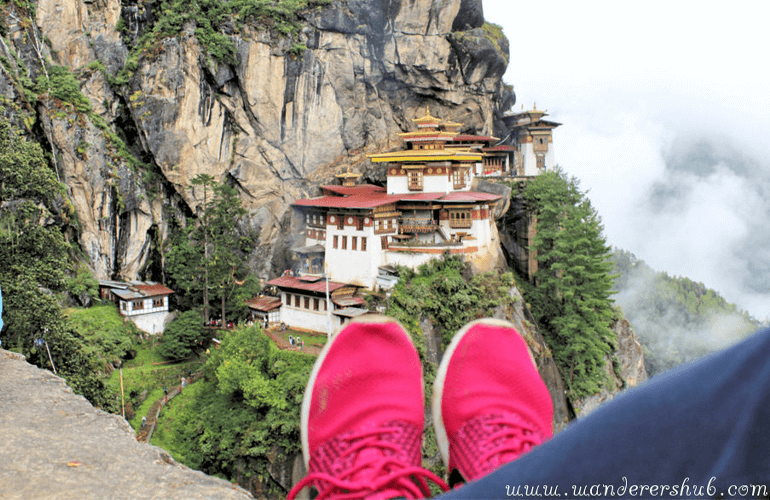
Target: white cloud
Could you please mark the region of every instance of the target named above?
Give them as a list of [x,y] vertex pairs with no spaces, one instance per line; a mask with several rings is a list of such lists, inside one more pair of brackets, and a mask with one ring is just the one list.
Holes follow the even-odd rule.
[[633,4],[613,1],[528,3],[505,0],[484,0],[485,17],[501,24],[511,43],[511,63],[505,78],[516,89],[518,106],[547,108],[551,119],[564,124],[554,132],[557,163],[578,178],[602,217],[609,243],[633,252],[655,269],[701,281],[758,318],[770,318],[770,250],[765,243],[770,234],[770,114],[770,68],[763,63],[766,44],[764,5],[743,0],[726,7],[686,1]]

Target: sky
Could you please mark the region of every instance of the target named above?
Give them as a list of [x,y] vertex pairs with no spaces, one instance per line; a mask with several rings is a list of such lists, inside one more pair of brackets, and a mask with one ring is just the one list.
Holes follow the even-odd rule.
[[656,270],[702,282],[759,320],[770,319],[770,80],[770,66],[764,49],[768,46],[764,3],[740,0],[726,4],[682,0],[631,2],[603,1],[553,1],[483,0],[485,19],[501,25],[511,45],[511,59],[504,81],[513,85],[518,99],[513,109],[546,109],[550,119],[563,124],[554,131],[555,161],[578,180],[602,219],[608,244],[632,252]]

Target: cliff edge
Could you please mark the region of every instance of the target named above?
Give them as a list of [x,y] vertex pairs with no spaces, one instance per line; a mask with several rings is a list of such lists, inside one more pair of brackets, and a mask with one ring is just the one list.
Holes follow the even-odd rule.
[[4,350],[0,350],[0,484],[3,499],[37,499],[248,499],[253,498],[248,492],[227,482],[190,469],[177,463],[160,448],[137,442],[133,429],[120,417],[95,409],[82,397],[73,393],[61,378],[27,363],[23,356]]

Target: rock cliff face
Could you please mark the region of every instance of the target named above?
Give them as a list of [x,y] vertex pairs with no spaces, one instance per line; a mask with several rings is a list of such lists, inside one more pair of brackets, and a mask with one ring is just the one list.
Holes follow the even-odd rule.
[[[330,5],[303,12],[304,26],[291,42],[253,24],[228,34],[236,49],[235,64],[217,64],[201,47],[192,22],[137,58],[130,49],[159,17],[160,0],[138,3],[115,0],[38,0],[34,16],[18,4],[8,4],[5,41],[0,52],[8,63],[0,78],[3,94],[10,102],[21,101],[23,77],[35,79],[44,71],[42,58],[71,70],[87,102],[73,108],[50,88],[19,113],[38,116],[39,132],[53,149],[58,176],[67,184],[71,214],[77,221],[75,236],[98,277],[136,278],[144,274],[151,254],[168,235],[168,225],[174,218],[182,222],[201,208],[202,190],[192,190],[190,180],[202,172],[237,186],[249,215],[244,225],[259,232],[259,243],[252,256],[253,270],[263,278],[285,267],[286,248],[294,243],[286,230],[291,221],[290,204],[297,198],[314,194],[315,186],[349,166],[369,180],[384,179],[365,158],[365,153],[397,147],[397,133],[412,129],[412,118],[429,106],[431,113],[465,123],[470,131],[492,134],[502,125],[501,114],[513,104],[513,95],[500,81],[508,59],[508,42],[483,30],[481,0],[334,0]],[[136,66],[127,81],[117,81],[121,68]]]
[[123,418],[94,409],[83,397],[74,394],[59,377],[26,363],[22,356],[0,349],[0,440],[3,444],[3,451],[0,455],[0,481],[3,498],[28,500],[57,498],[98,499],[233,499],[253,498],[248,492],[223,480],[210,477],[176,463],[164,450],[137,441],[134,432]]

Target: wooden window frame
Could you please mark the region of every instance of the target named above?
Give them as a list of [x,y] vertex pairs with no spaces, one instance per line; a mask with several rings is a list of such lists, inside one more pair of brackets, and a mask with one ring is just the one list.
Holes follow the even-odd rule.
[[423,172],[420,170],[407,170],[407,179],[408,189],[411,191],[422,191],[424,183],[423,182]]

